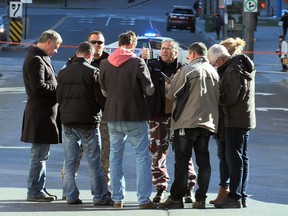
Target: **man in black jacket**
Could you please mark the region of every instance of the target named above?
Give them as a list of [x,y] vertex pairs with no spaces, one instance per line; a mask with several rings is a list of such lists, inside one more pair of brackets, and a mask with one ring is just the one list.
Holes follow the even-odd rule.
[[[155,93],[147,98],[150,116],[149,121],[149,128],[150,140],[149,149],[152,155],[152,181],[157,190],[157,195],[153,198],[153,202],[159,203],[164,197],[164,191],[167,190],[169,177],[166,165],[166,157],[167,157],[171,134],[170,129],[172,102],[165,97],[165,77],[173,77],[178,70],[184,65],[176,60],[177,59],[179,48],[178,42],[171,39],[166,39],[162,41],[161,47],[161,51],[159,59],[150,59],[146,62],[150,71],[152,81],[155,87]],[[189,203],[193,202],[194,197],[191,193],[195,183],[196,175],[192,160],[190,160],[189,167],[189,177],[187,191],[185,198],[185,202]],[[142,52],[142,58],[148,57]]]
[[[106,182],[107,182],[108,186],[110,185],[110,175],[109,162],[110,146],[108,128],[107,123],[101,121],[100,125],[101,143],[102,141],[101,152],[101,165],[103,169]],[[108,58],[109,54],[108,53],[104,51],[105,41],[105,39],[103,33],[99,31],[92,31],[88,36],[88,41],[94,46],[95,50],[94,56],[91,65],[99,69],[100,62],[104,59]],[[77,176],[78,167],[79,169],[81,158],[82,160],[83,151],[82,147],[81,147],[77,163],[76,174]],[[76,55],[71,58],[69,58],[66,64],[66,66],[72,63],[73,61],[77,56]],[[65,162],[63,165],[63,170],[62,168],[61,174],[62,180],[64,177],[64,170]],[[66,199],[65,195],[63,195],[62,199],[64,200]],[[104,108],[104,104],[102,107]]]
[[68,204],[81,204],[82,202],[79,198],[79,191],[76,185],[75,178],[75,174],[77,161],[80,147],[78,142],[81,141],[84,152],[87,156],[91,180],[91,192],[93,196],[93,201],[94,205],[111,205],[112,203],[108,191],[100,161],[101,147],[101,142],[99,133],[100,111],[104,104],[105,100],[101,92],[99,84],[97,80],[98,75],[96,67],[90,66],[95,50],[92,44],[88,42],[84,42],[79,45],[75,58],[72,63],[59,72],[59,81],[56,93],[56,97],[60,107],[60,114],[62,122],[64,126],[64,132],[66,137],[66,141],[64,145],[65,157],[64,191]]

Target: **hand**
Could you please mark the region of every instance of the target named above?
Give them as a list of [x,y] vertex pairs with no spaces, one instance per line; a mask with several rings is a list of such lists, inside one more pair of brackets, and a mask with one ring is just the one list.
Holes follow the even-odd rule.
[[150,55],[150,51],[149,48],[142,48],[141,57],[141,58],[145,59],[149,59]]

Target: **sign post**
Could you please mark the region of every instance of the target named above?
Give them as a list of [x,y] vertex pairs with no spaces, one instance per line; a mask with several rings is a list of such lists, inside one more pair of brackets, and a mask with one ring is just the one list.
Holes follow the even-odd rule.
[[25,4],[25,20],[24,24],[25,22],[24,27],[24,38],[26,41],[27,32],[28,18],[28,4],[32,4],[32,0],[21,0],[21,2]]
[[243,10],[244,12],[243,16],[245,21],[244,24],[245,27],[244,32],[244,39],[246,42],[245,50],[251,52],[246,54],[253,60],[254,42],[254,34],[256,22],[255,16],[257,16],[258,8],[258,0],[244,0]]

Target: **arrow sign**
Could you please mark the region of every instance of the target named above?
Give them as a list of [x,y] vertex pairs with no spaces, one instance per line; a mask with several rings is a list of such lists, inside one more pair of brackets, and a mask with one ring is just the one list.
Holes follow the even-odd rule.
[[244,3],[244,12],[257,12],[258,8],[258,0],[245,0]]

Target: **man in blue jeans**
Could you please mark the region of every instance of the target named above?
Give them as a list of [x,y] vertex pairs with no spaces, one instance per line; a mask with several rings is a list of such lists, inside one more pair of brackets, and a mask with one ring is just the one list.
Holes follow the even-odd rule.
[[56,144],[61,143],[61,125],[58,116],[58,106],[55,95],[57,84],[57,79],[55,75],[54,67],[52,66],[50,57],[57,53],[58,48],[59,48],[62,41],[61,35],[53,30],[47,30],[41,34],[36,45],[29,48],[23,66],[23,78],[27,95],[28,98],[23,117],[21,141],[29,143],[32,143],[31,150],[31,160],[27,183],[28,192],[27,193],[27,200],[33,202],[50,202],[55,200],[56,196],[52,196],[45,190],[46,180],[46,163],[50,156],[50,144]]
[[95,50],[92,44],[88,42],[84,42],[80,44],[76,53],[76,57],[71,64],[66,67],[59,72],[58,81],[59,79],[56,95],[57,100],[60,106],[60,110],[61,120],[64,126],[64,131],[66,138],[66,142],[64,143],[65,161],[64,186],[64,193],[68,204],[83,204],[79,197],[79,192],[75,180],[75,175],[78,157],[80,148],[79,141],[81,141],[82,146],[88,160],[90,180],[91,180],[91,193],[93,196],[93,201],[94,205],[113,205],[112,201],[108,193],[108,188],[101,165],[101,144],[99,128],[100,120],[100,110],[105,102],[105,98],[101,92],[99,83],[97,81],[98,76],[97,69],[90,65],[94,54]]
[[100,83],[102,91],[107,97],[103,116],[103,120],[108,122],[110,141],[110,168],[112,195],[115,208],[123,208],[124,204],[125,188],[125,180],[122,167],[125,144],[127,140],[133,147],[136,158],[136,174],[137,198],[140,209],[150,209],[157,208],[157,204],[151,202],[150,198],[152,191],[151,161],[148,149],[148,124],[147,122],[149,113],[145,96],[154,94],[154,88],[149,71],[143,59],[136,56],[133,51],[137,44],[137,38],[134,32],[129,31],[119,35],[119,46],[108,58],[100,62]]
[[227,196],[223,201],[213,204],[217,208],[241,208],[241,201],[243,207],[247,207],[246,201],[247,197],[247,187],[249,176],[249,160],[247,152],[249,133],[250,130],[256,127],[255,104],[255,78],[256,70],[253,62],[249,57],[244,54],[233,55],[231,56],[223,45],[215,44],[208,49],[208,57],[211,64],[216,67],[221,79],[222,89],[219,102],[224,114],[225,132],[225,153],[227,164],[229,168],[230,185],[229,183],[230,191]]

